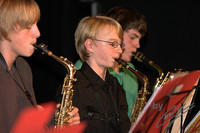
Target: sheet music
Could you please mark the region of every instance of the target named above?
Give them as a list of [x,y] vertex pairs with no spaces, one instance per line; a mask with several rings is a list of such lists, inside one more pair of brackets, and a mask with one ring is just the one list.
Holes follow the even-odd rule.
[[[139,132],[144,133],[149,132],[160,133],[164,132],[166,128],[170,125],[173,127],[174,126],[172,125],[181,119],[177,120],[176,119],[181,117],[180,113],[182,109],[185,113],[186,112],[191,109],[190,104],[191,104],[191,100],[194,94],[194,88],[195,84],[199,78],[200,76],[200,71],[199,70],[180,74],[172,80],[167,82],[161,88],[157,88],[150,98],[134,124],[131,128],[129,132],[130,133]],[[180,129],[180,121],[178,125],[179,129]],[[176,131],[177,131],[176,128],[172,129]],[[185,116],[183,116],[183,121],[185,118]]]

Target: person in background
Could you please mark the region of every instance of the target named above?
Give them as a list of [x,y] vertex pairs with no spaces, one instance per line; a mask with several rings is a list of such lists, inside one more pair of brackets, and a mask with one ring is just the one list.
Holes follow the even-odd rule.
[[[8,133],[11,129],[14,124],[16,119],[22,110],[27,107],[37,105],[32,84],[32,74],[30,66],[28,64],[22,57],[29,57],[33,54],[34,50],[34,46],[32,45],[36,43],[38,37],[40,36],[40,32],[37,26],[37,22],[39,21],[40,15],[40,10],[37,4],[34,0],[0,0],[0,133]],[[80,119],[77,108],[75,108],[70,115],[75,116],[69,121],[72,123],[79,123]]]
[[123,89],[119,83],[116,78],[109,74],[110,73],[106,70],[111,67],[115,64],[115,59],[119,58],[122,51],[122,46],[123,32],[121,27],[119,23],[115,20],[109,17],[103,16],[95,16],[91,17],[84,17],[79,23],[77,28],[75,32],[75,44],[76,50],[80,57],[83,62],[81,69],[77,71],[76,76],[75,76],[77,80],[74,87],[73,105],[79,108],[80,118],[81,121],[87,121],[88,125],[85,131],[88,133],[128,133],[130,126],[130,121],[127,114],[128,108],[126,100],[125,93]]
[[[132,8],[118,7],[114,7],[109,10],[108,11],[105,15],[114,19],[118,21],[121,25],[123,29],[123,41],[124,47],[123,52],[120,58],[128,63],[128,64],[131,68],[135,69],[134,65],[131,62],[132,56],[133,58],[133,53],[137,52],[137,49],[140,48],[140,41],[142,37],[146,34],[147,28],[147,23],[145,18],[143,14],[136,9]],[[123,87],[126,93],[126,97],[128,105],[128,114],[130,121],[132,118],[132,111],[135,103],[138,96],[138,81],[136,75],[124,68],[121,68],[116,62],[115,65],[111,68],[109,68],[109,70],[110,74],[117,78],[119,82]],[[82,65],[82,61],[78,60],[75,64],[76,68],[80,69]]]

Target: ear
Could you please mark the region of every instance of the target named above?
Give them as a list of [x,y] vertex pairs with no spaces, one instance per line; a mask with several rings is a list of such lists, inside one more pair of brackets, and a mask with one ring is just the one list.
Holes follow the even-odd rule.
[[92,52],[93,52],[93,44],[91,39],[87,39],[84,44],[85,46],[85,47],[89,53]]
[[22,29],[18,23],[14,28],[14,32],[15,30],[16,32],[20,30],[21,29]]

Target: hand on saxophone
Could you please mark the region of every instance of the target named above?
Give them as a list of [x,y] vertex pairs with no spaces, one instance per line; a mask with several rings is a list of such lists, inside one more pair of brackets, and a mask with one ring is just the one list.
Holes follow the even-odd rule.
[[73,107],[73,110],[69,113],[70,117],[71,118],[66,121],[66,123],[69,125],[73,125],[81,123],[80,122],[80,116],[78,111],[79,111],[77,107]]
[[[81,123],[80,122],[80,117],[78,108],[73,106],[73,110],[68,114],[70,116],[65,119],[65,123],[68,125],[73,125]],[[36,109],[45,109],[40,105],[35,106],[38,108]],[[57,104],[57,108],[61,107],[60,106],[60,104]]]

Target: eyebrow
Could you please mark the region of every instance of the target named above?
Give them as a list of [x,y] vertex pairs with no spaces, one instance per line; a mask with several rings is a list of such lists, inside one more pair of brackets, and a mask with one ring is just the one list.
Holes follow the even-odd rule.
[[119,43],[121,43],[121,40],[116,39],[112,38],[107,40],[115,42],[113,41],[115,41]]
[[140,37],[135,33],[126,33],[130,36],[134,36],[138,38]]

